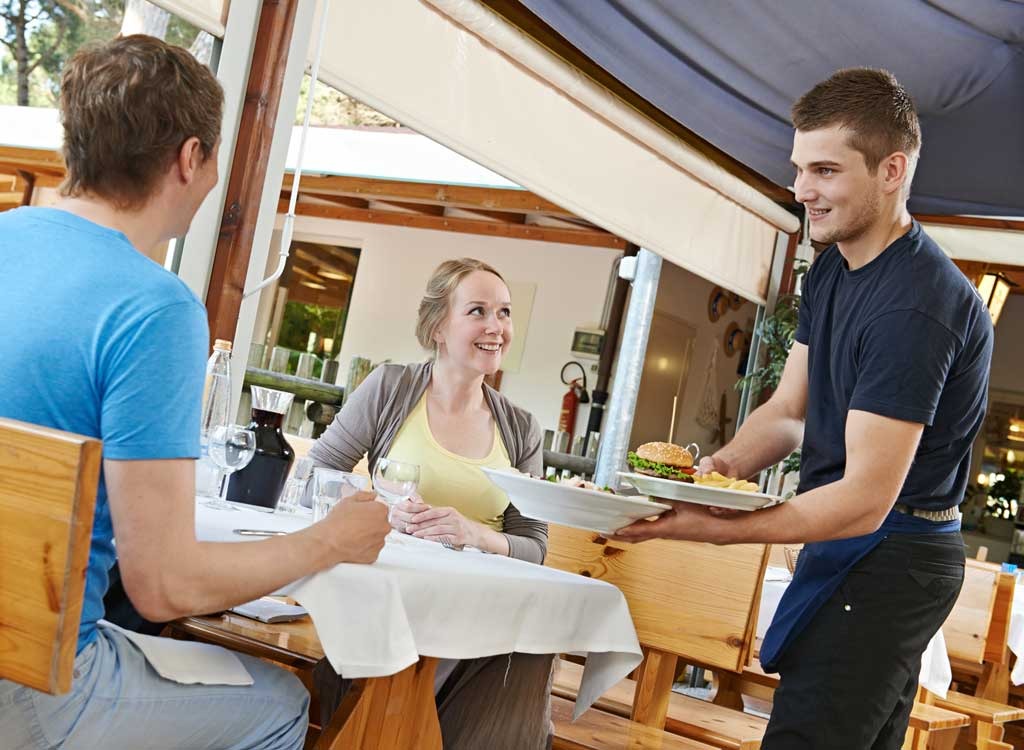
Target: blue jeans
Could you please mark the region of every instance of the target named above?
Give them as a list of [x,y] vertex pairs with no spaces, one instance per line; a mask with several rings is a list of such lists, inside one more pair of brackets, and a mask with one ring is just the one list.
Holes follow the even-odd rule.
[[0,679],[0,743],[4,750],[92,750],[97,747],[112,750],[228,750],[297,750],[303,747],[308,721],[309,694],[295,675],[254,658],[239,655],[255,682],[245,687],[178,684],[160,677],[131,643],[117,631],[99,628],[97,640],[76,657],[72,691],[55,697]]

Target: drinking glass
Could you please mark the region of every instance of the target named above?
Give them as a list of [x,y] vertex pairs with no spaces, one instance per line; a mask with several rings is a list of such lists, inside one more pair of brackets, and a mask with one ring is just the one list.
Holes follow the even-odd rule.
[[302,514],[305,510],[300,503],[305,492],[313,471],[313,463],[311,458],[303,457],[295,461],[292,475],[287,481],[276,508],[275,512],[283,514]]
[[249,464],[255,452],[255,435],[253,431],[245,427],[237,425],[217,426],[210,430],[208,444],[209,458],[222,472],[224,476],[220,497],[201,503],[209,507],[225,510],[238,510],[225,501],[230,474]]
[[343,499],[361,490],[369,489],[369,480],[364,476],[327,468],[320,467],[315,469],[313,475],[313,521],[317,522],[325,518],[332,508]]
[[[386,458],[382,458],[377,461],[373,475],[373,486],[375,491],[385,502],[389,507],[389,523],[392,519],[392,515],[395,505],[410,498],[417,490],[420,477],[420,468],[418,464]],[[389,536],[395,540],[400,539],[400,534],[393,531]]]

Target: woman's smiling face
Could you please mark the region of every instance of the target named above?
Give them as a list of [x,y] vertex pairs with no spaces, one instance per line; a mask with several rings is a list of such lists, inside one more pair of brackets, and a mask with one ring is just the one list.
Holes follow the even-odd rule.
[[474,271],[463,278],[452,295],[448,315],[435,334],[439,356],[448,358],[452,364],[487,375],[493,374],[499,370],[513,336],[510,293],[504,282],[494,274],[484,271]]

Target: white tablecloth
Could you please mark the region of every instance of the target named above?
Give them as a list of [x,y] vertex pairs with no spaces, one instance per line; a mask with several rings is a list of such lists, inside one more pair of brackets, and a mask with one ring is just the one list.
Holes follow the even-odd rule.
[[1011,673],[1011,680],[1014,685],[1021,685],[1024,681],[1024,585],[1019,578],[1015,590],[1008,641],[1009,649],[1017,657]]
[[[919,684],[934,694],[945,699],[953,678],[943,633],[941,628],[929,643],[922,657],[922,661]],[[768,567],[764,578],[757,630],[757,638],[763,639],[782,597],[792,577],[786,568]],[[1024,600],[1021,600],[1022,610],[1020,626],[1022,645],[1024,647]]]
[[[391,675],[416,662],[420,655],[451,659],[463,659],[514,652],[588,654],[575,711],[577,716],[639,664],[643,657],[623,593],[608,583],[496,555],[446,550],[438,544],[403,535],[397,543],[389,540],[375,565],[342,564],[294,583],[283,590],[309,610],[329,662],[340,673],[350,678]],[[284,516],[248,510],[230,512],[197,505],[197,537],[203,541],[234,541],[253,540],[233,533],[238,528],[295,531],[309,524],[309,517]]]

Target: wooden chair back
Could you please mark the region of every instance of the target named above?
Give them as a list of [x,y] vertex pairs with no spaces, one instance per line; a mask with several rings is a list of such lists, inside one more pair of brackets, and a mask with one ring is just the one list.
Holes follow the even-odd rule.
[[763,577],[768,558],[767,546],[752,544],[726,546],[662,540],[654,540],[635,545],[610,541],[593,532],[583,531],[551,524],[546,565],[613,583],[624,593],[641,643],[645,648],[678,656],[688,663],[739,672],[749,663],[753,647]]
[[102,456],[101,443],[94,439],[0,418],[0,600],[4,612],[0,620],[0,677],[52,694],[64,693],[70,689],[81,613],[95,502]]
[[965,568],[964,583],[957,601],[943,626],[943,632],[950,657],[977,664],[982,663],[988,650],[989,633],[992,622],[1001,571],[999,565],[968,559]]

